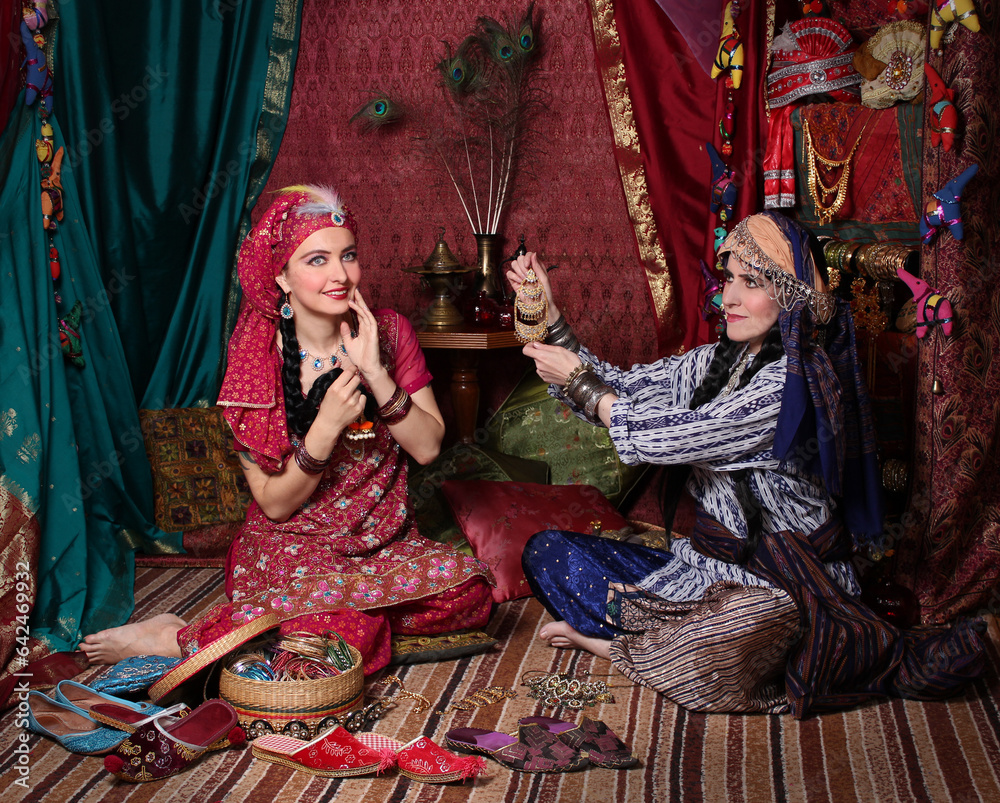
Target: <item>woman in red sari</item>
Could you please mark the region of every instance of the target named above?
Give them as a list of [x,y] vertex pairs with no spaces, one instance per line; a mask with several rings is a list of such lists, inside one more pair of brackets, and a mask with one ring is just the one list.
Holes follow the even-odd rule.
[[423,635],[484,626],[490,611],[489,571],[478,561],[420,536],[406,505],[407,467],[404,451],[424,465],[437,457],[445,427],[429,383],[431,378],[410,322],[392,310],[370,310],[362,294],[355,219],[332,190],[315,187],[294,187],[284,191],[244,241],[237,264],[244,299],[228,352],[228,366],[220,396],[253,497],[244,527],[228,553],[226,587],[229,600],[190,625],[170,614],[88,636],[80,646],[96,664],[140,654],[189,655],[238,626],[271,611],[278,614],[286,631],[338,632],[362,653],[366,675],[387,665],[391,633]]

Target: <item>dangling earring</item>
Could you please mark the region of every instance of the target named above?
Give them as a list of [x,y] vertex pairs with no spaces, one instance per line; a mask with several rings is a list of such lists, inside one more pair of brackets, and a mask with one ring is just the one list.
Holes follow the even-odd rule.
[[280,306],[280,314],[283,319],[289,320],[294,317],[294,311],[290,303],[290,292],[286,295],[284,303]]
[[514,323],[516,337],[522,342],[543,341],[546,335],[548,322],[547,315],[547,299],[534,271],[529,268],[515,298]]

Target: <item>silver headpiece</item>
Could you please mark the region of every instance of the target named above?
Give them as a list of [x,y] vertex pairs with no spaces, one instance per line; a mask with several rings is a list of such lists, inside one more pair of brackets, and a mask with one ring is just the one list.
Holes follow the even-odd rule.
[[816,290],[783,269],[760,247],[752,235],[744,218],[735,227],[728,241],[730,253],[734,254],[746,268],[764,276],[766,280],[765,292],[785,311],[790,311],[797,302],[804,301],[808,305],[818,322],[825,324],[832,320],[836,310],[836,301],[832,294]]

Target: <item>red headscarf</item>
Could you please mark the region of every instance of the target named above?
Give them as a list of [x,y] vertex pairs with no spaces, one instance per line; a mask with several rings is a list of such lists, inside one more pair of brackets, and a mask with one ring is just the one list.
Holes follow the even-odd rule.
[[286,188],[243,241],[238,258],[238,275],[243,295],[239,315],[229,343],[227,368],[218,401],[239,445],[255,453],[259,465],[267,471],[277,472],[290,450],[281,380],[281,363],[274,355],[280,293],[276,280],[293,253],[311,234],[328,227],[344,227],[357,236],[355,220],[334,191],[324,187],[297,186]]

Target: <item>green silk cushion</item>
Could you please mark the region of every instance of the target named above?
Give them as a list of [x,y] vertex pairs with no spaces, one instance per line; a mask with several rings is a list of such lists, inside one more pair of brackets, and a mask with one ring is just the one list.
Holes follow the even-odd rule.
[[524,458],[543,461],[550,467],[550,482],[554,485],[593,485],[614,505],[620,507],[630,491],[641,478],[648,467],[625,465],[620,461],[606,429],[592,425],[576,417],[568,406],[547,394],[548,386],[532,371],[524,377],[487,424],[488,438],[484,445],[499,452]]

